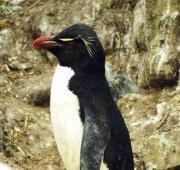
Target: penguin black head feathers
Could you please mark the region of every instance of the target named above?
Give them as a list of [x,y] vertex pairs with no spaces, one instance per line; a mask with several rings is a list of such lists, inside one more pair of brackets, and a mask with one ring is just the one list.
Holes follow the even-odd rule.
[[44,36],[37,39],[33,42],[33,46],[40,49],[44,49],[49,51],[56,56],[61,65],[70,67],[75,71],[86,71],[91,72],[95,71],[104,72],[105,58],[105,56],[103,48],[94,30],[90,27],[84,24],[75,24],[61,32],[52,37],[48,36]]

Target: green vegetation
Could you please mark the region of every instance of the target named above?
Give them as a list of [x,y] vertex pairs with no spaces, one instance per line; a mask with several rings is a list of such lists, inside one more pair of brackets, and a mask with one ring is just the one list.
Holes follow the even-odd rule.
[[104,8],[108,7],[109,2],[107,1],[109,0],[95,0],[96,6],[97,6],[99,10]]
[[1,16],[11,14],[12,12],[12,4],[9,0],[5,0],[1,5],[0,3],[0,14]]

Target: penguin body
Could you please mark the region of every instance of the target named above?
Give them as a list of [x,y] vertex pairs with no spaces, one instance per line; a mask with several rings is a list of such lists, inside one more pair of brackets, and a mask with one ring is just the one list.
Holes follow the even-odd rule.
[[[54,73],[52,82],[51,91],[51,99],[50,103],[51,119],[55,138],[58,149],[64,164],[67,170],[80,170],[80,156],[81,144],[83,133],[83,123],[80,117],[80,109],[79,100],[77,96],[69,89],[69,83],[71,79],[74,75],[75,74],[73,70],[69,68],[61,66],[58,64]],[[107,170],[107,167],[104,165],[100,165],[102,166],[101,170]]]
[[132,151],[129,134],[123,118],[117,106],[112,97],[110,89],[105,76],[105,54],[102,46],[96,34],[91,27],[83,24],[76,24],[53,36],[54,37],[46,36],[36,39],[33,44],[34,47],[47,50],[56,56],[59,62],[54,74],[51,89],[51,98],[50,105],[51,117],[54,134],[58,149],[67,170],[134,170],[134,164]]

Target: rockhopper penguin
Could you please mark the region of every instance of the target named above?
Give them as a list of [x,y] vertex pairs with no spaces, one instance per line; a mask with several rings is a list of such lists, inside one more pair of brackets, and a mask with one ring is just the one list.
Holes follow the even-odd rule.
[[75,24],[54,36],[45,36],[37,39],[32,43],[35,48],[48,50],[57,57],[59,63],[55,71],[52,82],[51,93],[50,107],[52,124],[55,138],[59,152],[67,170],[133,170],[134,166],[132,150],[128,131],[122,116],[112,97],[105,75],[105,54],[102,46],[96,34],[91,27],[84,24]]

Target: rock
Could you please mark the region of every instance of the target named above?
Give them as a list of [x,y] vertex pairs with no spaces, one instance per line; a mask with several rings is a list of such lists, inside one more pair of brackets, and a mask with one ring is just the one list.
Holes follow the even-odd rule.
[[[160,3],[156,2],[156,3],[147,2],[143,0],[139,0],[132,8],[128,8],[127,3],[121,4],[121,10],[115,8],[112,13],[106,9],[102,9],[100,15],[107,16],[98,18],[96,22],[101,24],[97,25],[97,30],[104,45],[105,49],[110,56],[109,59],[113,66],[114,71],[118,73],[127,74],[135,82],[140,86],[146,87],[150,86],[157,87],[171,86],[177,84],[179,66],[179,48],[177,44],[179,44],[179,32],[177,31],[179,14],[178,9],[178,5],[177,0],[175,3],[171,2],[166,4],[162,2]],[[159,9],[163,9],[167,12],[163,12]],[[104,25],[101,27],[98,25]],[[156,12],[153,10],[156,9]]]
[[[28,42],[40,36],[46,34],[53,35],[68,26],[74,23],[81,22],[92,25],[97,32],[102,42],[106,52],[109,55],[108,60],[113,64],[113,72],[120,73],[123,75],[128,75],[129,78],[139,86],[146,87],[146,88],[150,86],[157,87],[171,86],[177,84],[179,64],[178,53],[179,46],[178,45],[179,39],[177,38],[179,33],[177,29],[179,15],[177,2],[168,2],[170,3],[157,2],[153,3],[147,2],[147,4],[142,0],[134,1],[109,1],[92,3],[92,1],[81,2],[78,6],[76,1],[72,4],[67,6],[66,2],[61,3],[60,7],[56,1],[52,3],[48,1],[44,4],[38,5],[36,10],[32,10],[33,16],[28,17],[31,24],[27,24],[25,19],[22,20],[25,30],[31,30],[31,34],[32,39],[26,38]],[[9,43],[12,47],[14,44],[9,37],[21,37],[23,29],[19,29],[16,33],[9,30],[5,29],[0,32],[0,38],[2,31],[3,38],[8,38],[7,41],[0,41],[3,42],[2,48],[8,48]],[[22,51],[24,45],[23,39],[26,37],[23,37],[18,39],[18,44],[15,49],[11,48],[9,53],[13,55],[13,56]],[[27,54],[29,58],[33,59],[35,55],[27,48],[29,52]],[[50,62],[55,62],[48,54],[47,57]],[[79,13],[73,12],[69,15],[68,11],[80,11]],[[22,23],[16,21],[17,27]],[[45,9],[43,14],[40,10]],[[86,11],[86,16],[82,11]],[[40,59],[45,54],[41,54]],[[36,59],[32,62],[36,64]],[[50,7],[47,10],[46,5]],[[25,25],[30,25],[30,28],[29,28]],[[156,13],[154,13],[154,9],[156,9]],[[27,47],[32,48],[28,44]],[[39,59],[38,63],[42,61]],[[65,19],[62,18],[66,15]]]
[[3,49],[0,53],[0,63],[4,63],[3,64],[7,62],[10,57],[10,55],[4,50]]
[[46,63],[47,62],[46,59],[47,61],[46,57],[46,53],[41,53],[40,51],[34,50],[32,52],[32,49],[25,52],[27,53],[25,55],[29,62],[34,63],[36,65],[38,65],[40,63]]
[[56,64],[58,62],[56,57],[50,53],[47,53],[47,57],[48,61],[52,64]]
[[5,112],[4,114],[5,110],[1,108],[0,113],[0,118],[1,116],[0,121],[0,151],[2,152],[4,148],[4,141],[5,143],[4,138],[4,130],[5,116]]
[[108,82],[110,86],[112,94],[116,102],[117,101],[126,94],[131,93],[138,93],[139,91],[139,89],[137,85],[129,79],[127,78],[129,77],[118,75],[120,76],[116,76],[112,79],[114,80],[109,80]]
[[9,81],[7,77],[8,76],[0,75],[0,88],[6,85]]
[[16,60],[12,61],[7,65],[13,70],[27,70],[32,68],[32,64],[29,62],[20,62]]
[[17,12],[23,9],[22,8],[22,7],[17,5],[15,6],[13,6],[12,10],[14,11],[12,12]]
[[[39,170],[48,169],[48,166],[50,166],[54,169],[58,167],[63,167],[61,165],[61,161],[55,145],[53,134],[51,129],[50,118],[49,110],[46,108],[34,107],[31,105],[29,105],[21,100],[16,99],[12,97],[7,96],[8,100],[3,100],[5,99],[0,98],[0,108],[4,107],[6,111],[2,114],[6,117],[6,121],[4,125],[4,128],[6,131],[7,140],[5,144],[6,146],[6,152],[12,153],[10,158],[7,154],[5,155],[0,152],[1,163],[6,161],[8,165],[12,167],[13,170],[36,169],[41,169]],[[0,115],[2,119],[2,116],[0,111]],[[41,168],[42,164],[44,166]],[[62,168],[58,169],[63,170]]]
[[179,68],[179,73],[178,84],[176,88],[177,91],[180,91],[180,70]]
[[7,47],[8,51],[4,50],[7,49],[4,47],[11,46],[9,45],[13,43],[13,40],[9,38],[12,37],[13,31],[9,28],[5,28],[1,30],[0,31],[0,46],[1,44],[0,48],[1,50],[6,52],[6,53],[10,55],[11,54],[11,50],[8,48]]
[[156,122],[162,119],[162,117],[165,117],[163,116],[165,109],[166,103],[161,103],[156,105],[157,114],[159,118],[160,119],[156,120]]
[[[32,22],[31,29],[33,32],[36,38],[42,35],[46,34],[51,35],[55,34],[59,32],[71,24],[81,22],[88,23],[92,23],[92,9],[93,3],[90,0],[86,1],[76,2],[78,1],[72,1],[71,5],[67,6],[67,2],[62,2],[60,6],[59,7],[59,2],[54,1],[54,3],[53,3],[49,1],[46,5],[50,7],[46,9],[46,6],[41,7],[37,9],[34,13],[34,17]],[[40,12],[43,8],[45,8],[44,13]],[[62,9],[64,12],[63,17],[62,14]],[[69,15],[69,11],[71,11],[71,15]],[[83,11],[87,11],[85,15]],[[77,12],[78,10],[78,16],[77,14],[76,10]],[[63,9],[68,9],[66,10]]]
[[23,3],[24,2],[26,1],[24,0],[12,0],[12,4],[15,5],[19,5]]
[[49,73],[40,75],[29,79],[27,83],[23,84],[22,89],[21,96],[30,104],[36,106],[47,106],[49,105],[50,93],[51,82],[52,76],[52,72]]
[[118,105],[121,110],[124,117],[129,130],[133,148],[133,151],[135,154],[137,169],[144,165],[144,169],[167,169],[179,165],[180,148],[178,134],[180,133],[179,124],[179,114],[180,104],[179,106],[180,98],[180,94],[177,92],[172,90],[170,91],[162,91],[157,93],[157,91],[151,91],[150,93],[132,94],[127,94],[119,100]]
[[7,21],[5,20],[0,20],[0,29],[5,28],[7,24]]
[[29,98],[28,96],[28,101],[29,103],[34,105],[37,106],[47,106],[49,105],[50,97],[50,88],[49,88],[45,90],[39,89],[39,90],[37,89],[33,92],[31,94]]
[[109,85],[111,89],[111,92],[115,101],[117,101],[126,94],[131,93],[138,93],[139,91],[139,87],[131,80],[130,79],[128,76],[123,75],[119,75],[115,73],[113,73],[112,66],[108,61],[106,64],[106,77],[108,81]]
[[[180,132],[180,130],[176,129],[174,129],[173,132],[161,132],[154,135],[151,135],[148,140],[145,148],[146,152],[144,152],[144,158],[145,162],[147,162],[146,166],[148,167],[152,167],[161,169],[165,169],[167,167],[178,165],[178,159],[176,159],[180,156],[179,154],[180,148],[178,145],[178,139],[177,134],[179,134]],[[165,163],[162,163],[163,162]]]

